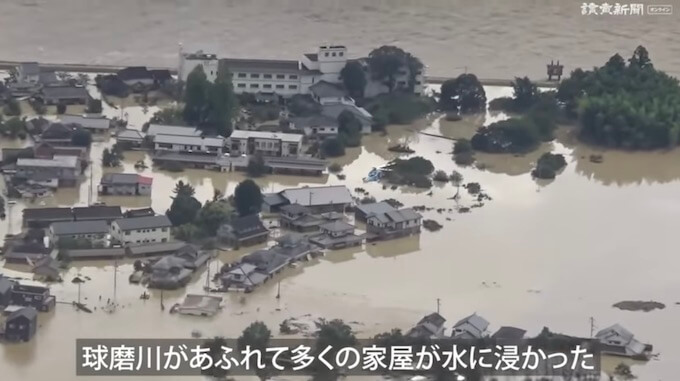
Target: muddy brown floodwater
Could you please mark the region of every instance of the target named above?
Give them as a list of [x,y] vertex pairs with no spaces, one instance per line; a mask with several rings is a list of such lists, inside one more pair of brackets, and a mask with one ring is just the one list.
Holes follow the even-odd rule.
[[[306,314],[361,322],[356,327],[360,336],[370,336],[393,327],[405,329],[436,308],[436,298],[441,299],[441,312],[450,326],[456,319],[476,311],[491,321],[493,330],[504,324],[522,327],[534,335],[547,325],[551,330],[576,335],[589,335],[591,316],[599,329],[619,322],[661,353],[660,360],[631,366],[641,380],[675,380],[680,349],[671,325],[680,318],[676,305],[680,289],[677,279],[677,217],[680,213],[680,151],[627,153],[598,150],[575,143],[565,126],[559,139],[522,158],[505,155],[476,155],[485,168],[458,167],[451,158],[451,140],[422,135],[419,131],[454,137],[470,136],[473,128],[505,116],[488,114],[450,123],[436,117],[410,126],[389,126],[387,136],[372,135],[365,138],[363,147],[351,151],[337,162],[343,164],[344,182],[331,175],[321,178],[270,176],[256,180],[267,192],[300,185],[343,184],[352,189],[362,187],[377,199],[394,198],[409,206],[422,205],[435,208],[455,208],[453,185],[437,185],[430,191],[404,188],[396,190],[361,181],[369,170],[397,156],[386,147],[399,141],[407,144],[445,171],[459,170],[467,181],[479,182],[493,200],[467,214],[427,211],[423,215],[444,225],[439,232],[338,251],[299,267],[286,269],[280,277],[282,299],[276,299],[276,282],[271,282],[243,298],[243,294],[225,293],[225,309],[212,319],[173,315],[159,309],[159,293],[151,289],[149,301],[138,299],[145,289],[125,281],[132,269],[131,261],[118,266],[117,301],[123,306],[111,315],[100,310],[105,300],[113,296],[114,265],[107,261],[76,263],[64,274],[65,283],[53,285],[52,291],[60,301],[76,300],[77,287],[69,281],[77,274],[91,277],[81,288],[87,305],[99,307],[92,315],[74,311],[70,306],[59,304],[54,312],[40,315],[38,335],[27,344],[0,346],[0,367],[4,380],[42,379],[46,373],[55,381],[75,380],[75,338],[189,337],[192,330],[200,330],[204,336],[219,335],[235,337],[253,320],[263,320],[276,332],[282,319]],[[148,169],[143,172],[154,177],[153,195],[147,198],[106,197],[100,200],[129,207],[151,206],[158,212],[164,212],[170,204],[170,191],[179,179],[195,185],[198,200],[204,201],[212,197],[214,187],[229,195],[243,178],[242,174],[195,170],[172,173]],[[534,160],[547,150],[565,154],[569,165],[554,181],[537,183],[529,174]],[[87,204],[89,182],[84,180],[78,189],[60,190],[54,197],[38,200],[34,206]],[[625,312],[611,307],[620,300],[656,300],[671,307],[646,313]],[[133,125],[141,126],[155,108],[145,114],[139,106],[125,108]],[[143,152],[128,152],[120,171],[133,172],[136,160],[150,160]],[[12,233],[19,231],[23,202],[12,207]],[[208,272],[204,271],[186,288],[190,292],[201,292]],[[98,161],[103,148],[113,143],[111,138],[94,144],[91,159]],[[186,290],[164,293],[166,307],[182,299]],[[24,267],[2,268],[10,276],[31,277]],[[232,261],[247,250],[220,253],[219,263]],[[487,88],[489,99],[509,94],[509,88]],[[595,165],[587,159],[591,153],[603,154],[604,162]],[[101,177],[102,169],[96,164],[92,174],[95,186]],[[473,204],[472,197],[464,193],[460,206]],[[605,368],[612,370],[619,361],[607,358]],[[10,219],[0,222],[0,234],[6,233]],[[120,114],[120,110],[106,108],[107,115]],[[3,146],[22,143],[2,140]]]

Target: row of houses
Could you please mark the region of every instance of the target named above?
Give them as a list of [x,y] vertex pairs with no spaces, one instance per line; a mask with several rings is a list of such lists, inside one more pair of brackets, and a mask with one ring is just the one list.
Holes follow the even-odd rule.
[[[492,334],[488,329],[490,325],[489,321],[475,313],[457,321],[452,327],[448,336],[446,328],[446,319],[438,313],[432,313],[425,316],[412,328],[406,334],[410,338],[437,339],[449,337],[455,340],[468,341],[489,338],[493,340],[516,342],[523,339],[527,339],[526,330],[510,326],[502,326]],[[632,333],[619,324],[615,324],[598,331],[593,338],[600,343],[600,353],[618,356],[637,358],[642,358],[651,353],[652,347],[637,340]]]
[[87,90],[84,86],[60,79],[53,70],[47,70],[43,68],[36,62],[22,62],[14,69],[14,80],[8,83],[7,88],[11,96],[16,97],[24,97],[28,96],[46,105],[71,104],[87,104],[91,98]]
[[297,261],[303,260],[313,253],[314,249],[306,237],[300,234],[290,233],[276,239],[276,245],[267,249],[257,250],[242,257],[239,262],[230,267],[224,269],[220,278],[223,287],[226,291],[231,288],[243,289],[249,291],[265,282],[281,271],[288,265]]

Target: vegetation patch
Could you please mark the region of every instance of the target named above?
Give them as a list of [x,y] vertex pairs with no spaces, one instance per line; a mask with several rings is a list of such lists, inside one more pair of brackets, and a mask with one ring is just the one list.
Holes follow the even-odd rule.
[[407,159],[396,159],[389,163],[388,166],[389,170],[386,177],[388,182],[397,185],[408,185],[420,188],[430,188],[432,184],[429,177],[434,170],[434,166],[430,161],[419,156]]
[[370,100],[364,107],[373,115],[375,125],[382,126],[389,124],[410,124],[432,112],[436,109],[436,103],[433,98],[423,97],[412,94],[400,93],[382,94]]
[[619,54],[613,55],[604,66],[587,71],[579,69],[572,72],[570,78],[566,79],[560,84],[556,97],[564,103],[568,114],[580,120],[579,138],[585,141],[608,147],[631,149],[651,149],[673,147],[680,144],[680,86],[678,80],[654,68],[647,51],[644,47],[639,46],[627,63]]
[[532,176],[543,179],[554,179],[559,171],[563,169],[567,164],[567,163],[563,155],[559,154],[545,153],[538,159],[536,167],[532,172]]
[[439,224],[437,221],[429,219],[423,221],[423,227],[429,231],[433,232],[439,230],[443,228],[443,225]]

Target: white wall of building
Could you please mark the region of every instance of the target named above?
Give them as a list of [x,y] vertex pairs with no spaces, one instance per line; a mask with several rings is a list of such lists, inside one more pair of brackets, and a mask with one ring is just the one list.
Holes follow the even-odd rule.
[[166,242],[170,240],[170,228],[168,227],[159,228],[137,229],[126,231],[122,231],[119,227],[115,220],[111,225],[110,233],[112,238],[124,244],[135,243]]
[[218,71],[219,61],[216,56],[202,54],[202,52],[198,52],[194,54],[187,54],[180,52],[180,61],[178,69],[178,78],[182,81],[186,82],[188,76],[197,66],[202,66],[204,72],[208,81],[213,82],[216,80]]

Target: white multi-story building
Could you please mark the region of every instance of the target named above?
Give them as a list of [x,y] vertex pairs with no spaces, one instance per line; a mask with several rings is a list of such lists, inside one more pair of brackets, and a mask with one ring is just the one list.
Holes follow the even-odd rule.
[[189,136],[159,134],[154,136],[154,148],[156,152],[163,151],[168,151],[184,153],[199,153],[220,154],[222,151],[225,139],[221,137]]
[[188,76],[197,66],[201,65],[205,74],[207,79],[211,82],[215,81],[217,77],[219,66],[219,61],[216,55],[212,54],[206,54],[201,51],[193,53],[184,53],[180,46],[180,57],[178,71],[178,77],[181,81],[186,82]]
[[234,130],[227,140],[227,145],[232,156],[239,155],[247,155],[260,154],[264,156],[286,157],[300,155],[302,145],[303,135],[273,132],[238,130]]
[[170,230],[172,225],[167,216],[163,215],[145,217],[125,218],[116,220],[111,224],[110,231],[112,239],[123,244],[140,243],[166,242],[170,240]]
[[[180,49],[179,78],[185,80],[189,73],[198,65],[202,65],[208,79],[213,82],[217,76],[216,68],[228,70],[231,74],[235,93],[273,93],[283,96],[290,96],[298,94],[309,94],[311,86],[321,81],[336,84],[342,83],[340,76],[341,71],[349,60],[347,47],[340,45],[320,46],[316,53],[304,54],[300,60],[241,59],[229,58],[218,59],[215,55],[199,52],[192,54],[185,54]],[[387,87],[379,81],[373,81],[367,72],[368,83],[366,89],[367,95],[372,96],[382,93],[387,92]],[[405,87],[409,77],[408,68],[403,68],[397,79],[396,87]],[[414,92],[420,94],[423,90],[423,72],[416,75]]]

